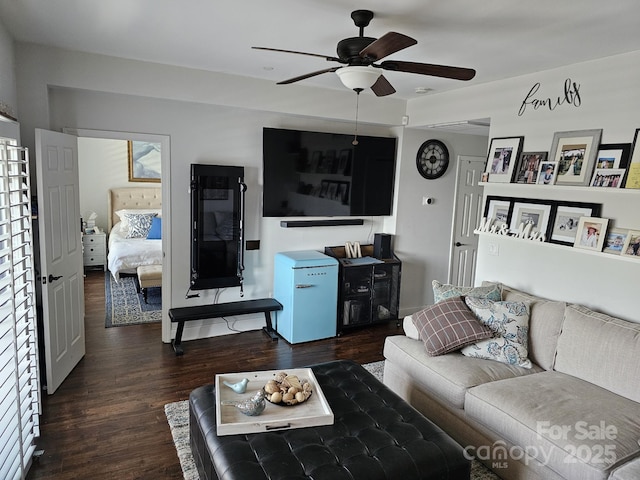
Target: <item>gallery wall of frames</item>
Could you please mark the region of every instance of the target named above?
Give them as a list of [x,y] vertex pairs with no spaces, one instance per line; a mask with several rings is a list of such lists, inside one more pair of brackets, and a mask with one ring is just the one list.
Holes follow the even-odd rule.
[[[524,136],[491,138],[483,181],[483,185],[502,184],[522,184],[524,189],[538,188],[536,198],[485,194],[484,217],[476,233],[487,233],[521,238],[534,241],[551,243],[634,259],[640,259],[640,231],[617,225],[616,218],[601,218],[602,204],[558,199],[543,199],[545,189],[566,189],[568,198],[573,189],[564,187],[584,187],[588,189],[614,189],[637,190],[640,195],[640,147],[638,139],[639,127],[629,143],[601,144],[602,129],[555,132],[548,151],[523,151]],[[633,201],[639,201],[635,194]]]

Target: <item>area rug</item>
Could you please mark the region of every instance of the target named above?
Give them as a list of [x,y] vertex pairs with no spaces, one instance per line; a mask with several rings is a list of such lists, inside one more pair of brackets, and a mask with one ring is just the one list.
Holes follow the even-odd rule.
[[162,320],[161,288],[148,288],[148,300],[145,304],[142,293],[137,293],[136,279],[132,276],[123,276],[116,282],[111,273],[107,271],[105,275],[105,291],[106,309],[105,328],[158,322]]
[[[184,400],[178,402],[170,403],[165,405],[165,412],[172,435],[185,480],[199,480],[199,475],[192,454],[189,441],[189,411],[188,400]],[[498,476],[494,474],[480,463],[474,460],[472,460],[471,480],[500,480]],[[383,377],[384,361],[380,361],[362,365],[363,367],[372,373],[381,381]]]

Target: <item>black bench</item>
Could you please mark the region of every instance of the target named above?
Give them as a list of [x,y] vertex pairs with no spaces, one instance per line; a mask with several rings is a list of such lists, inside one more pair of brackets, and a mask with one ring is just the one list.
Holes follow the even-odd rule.
[[[305,479],[324,480],[348,479],[357,480],[469,480],[471,462],[460,445],[359,365],[348,359],[310,366],[334,414],[334,425],[248,434],[217,436],[215,390],[213,385],[205,385],[191,392],[189,400],[189,414],[190,443],[195,463],[201,480],[301,480]],[[290,408],[270,405],[266,408]]]
[[279,339],[272,325],[270,312],[280,310],[284,307],[276,300],[271,298],[249,300],[215,304],[173,308],[169,309],[168,313],[172,323],[178,323],[175,339],[171,343],[177,356],[185,354],[181,342],[185,322],[188,321],[258,313],[263,312],[265,315],[266,324],[263,330],[273,341]]

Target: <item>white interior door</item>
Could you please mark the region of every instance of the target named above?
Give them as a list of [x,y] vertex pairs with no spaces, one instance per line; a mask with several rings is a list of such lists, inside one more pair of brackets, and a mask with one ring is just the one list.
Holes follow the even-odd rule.
[[81,219],[78,186],[78,157],[77,140],[75,136],[44,130],[36,129],[36,162],[40,243],[42,298],[47,388],[48,394],[53,394],[85,354],[83,259],[81,236]]
[[478,225],[482,215],[481,210],[482,206],[483,188],[479,183],[485,168],[486,161],[484,157],[466,156],[459,156],[457,164],[456,189],[454,207],[454,216],[449,271],[449,283],[464,286],[473,286],[474,282],[477,253],[478,237],[473,232]]

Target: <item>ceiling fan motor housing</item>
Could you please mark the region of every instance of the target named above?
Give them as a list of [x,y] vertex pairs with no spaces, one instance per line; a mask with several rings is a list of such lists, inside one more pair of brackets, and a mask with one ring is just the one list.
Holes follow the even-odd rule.
[[371,64],[373,61],[359,55],[360,52],[370,44],[376,40],[375,38],[367,37],[351,37],[340,41],[337,45],[337,54],[340,59],[351,65],[362,65],[366,66]]

